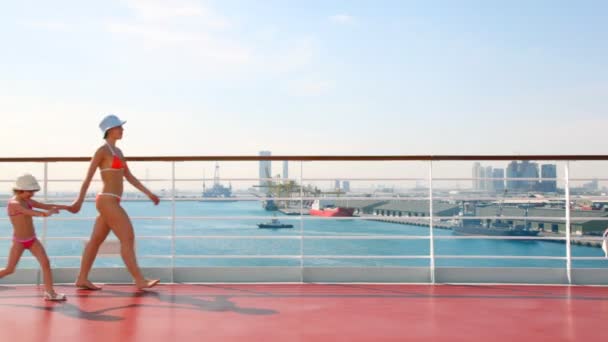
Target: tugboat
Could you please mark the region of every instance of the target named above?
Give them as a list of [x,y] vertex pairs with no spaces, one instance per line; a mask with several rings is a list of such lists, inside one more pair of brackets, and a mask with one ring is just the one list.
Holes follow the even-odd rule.
[[265,223],[261,223],[257,224],[259,228],[269,228],[273,229],[284,228],[291,228],[295,227],[291,224],[287,224],[281,223],[278,219],[274,218],[269,222]]

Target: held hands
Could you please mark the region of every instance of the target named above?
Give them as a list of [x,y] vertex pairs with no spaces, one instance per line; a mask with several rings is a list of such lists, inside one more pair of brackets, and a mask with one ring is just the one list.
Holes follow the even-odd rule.
[[82,206],[82,201],[75,200],[70,206],[68,206],[67,210],[71,213],[75,214],[79,212]]
[[42,213],[44,213],[43,216],[47,217],[53,215],[53,214],[57,214],[59,213],[59,209],[58,209],[54,207],[53,208],[45,212]]

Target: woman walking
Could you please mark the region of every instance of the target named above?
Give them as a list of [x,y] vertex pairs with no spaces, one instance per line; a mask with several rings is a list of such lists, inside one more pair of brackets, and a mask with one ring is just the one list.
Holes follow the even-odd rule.
[[102,191],[97,194],[95,203],[98,213],[91,237],[83,252],[80,271],[75,284],[79,289],[96,290],[102,289],[90,281],[88,277],[100,246],[111,231],[116,235],[120,242],[120,248],[121,256],[138,289],[150,288],[156,285],[160,280],[149,280],[144,277],[137,263],[134,247],[134,230],[129,216],[120,204],[121,197],[123,192],[123,178],[149,197],[156,206],[159,202],[159,198],[144,186],[129,170],[121,150],[116,146],[116,142],[123,137],[123,126],[126,121],[122,121],[114,115],[107,115],[99,125],[106,143],[97,149],[92,159],[78,197],[71,207],[70,211],[76,214],[80,210],[91,181],[98,167],[103,184]]

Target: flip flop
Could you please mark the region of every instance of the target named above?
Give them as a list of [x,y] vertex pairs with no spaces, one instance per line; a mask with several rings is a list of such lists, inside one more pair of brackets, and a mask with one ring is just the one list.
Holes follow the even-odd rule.
[[65,294],[59,293],[50,293],[45,291],[44,294],[44,299],[47,301],[63,301],[67,300],[67,296],[66,298]]
[[143,290],[151,288],[159,284],[160,280],[158,279],[156,280],[155,280],[148,282],[147,286],[143,287],[138,287],[138,290]]
[[78,290],[98,291],[102,289],[101,287],[92,287],[85,284],[81,284],[83,285],[74,285],[76,286]]

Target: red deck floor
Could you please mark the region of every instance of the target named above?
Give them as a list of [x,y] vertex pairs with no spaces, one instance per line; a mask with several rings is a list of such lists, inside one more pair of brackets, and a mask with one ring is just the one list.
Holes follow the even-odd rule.
[[99,292],[78,291],[69,286],[58,286],[58,290],[70,295],[66,303],[49,303],[42,300],[40,290],[33,286],[0,286],[0,341],[85,341],[89,342],[128,341],[404,341],[581,341],[607,341],[606,324],[608,320],[608,288],[590,287],[517,286],[397,285],[334,285],[300,284],[252,285],[216,284],[212,285],[163,285],[147,293],[136,293],[131,286],[107,285]]

